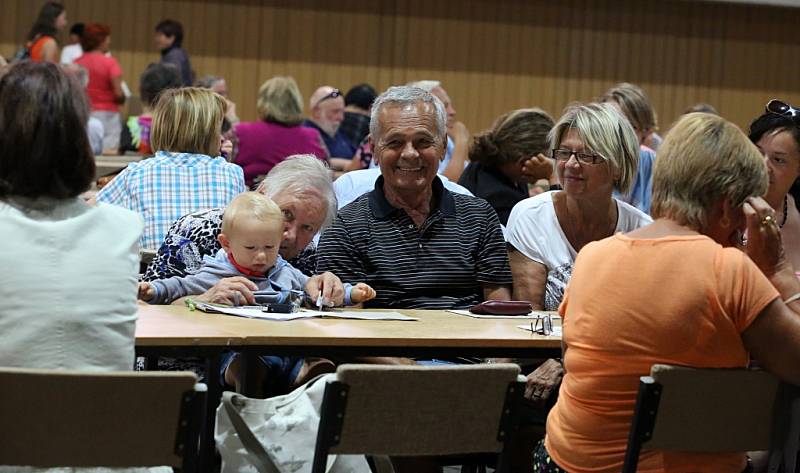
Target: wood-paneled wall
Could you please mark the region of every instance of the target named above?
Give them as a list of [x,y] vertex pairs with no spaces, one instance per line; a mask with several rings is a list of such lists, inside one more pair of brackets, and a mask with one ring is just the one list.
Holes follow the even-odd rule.
[[[140,72],[159,57],[152,45],[153,25],[167,17],[179,19],[185,26],[185,45],[198,76],[212,74],[225,76],[242,119],[254,119],[258,85],[275,74],[294,75],[306,99],[317,85],[330,84],[345,90],[358,82],[369,82],[379,89],[416,79],[440,79],[451,96],[459,116],[473,132],[489,126],[497,115],[513,108],[539,106],[557,117],[568,102],[590,100],[618,81],[629,81],[641,85],[653,100],[663,130],[688,106],[701,101],[714,105],[724,116],[745,127],[770,98],[780,98],[800,105],[800,75],[797,67],[800,56],[800,9],[673,0],[66,0],[69,21],[102,21],[112,26],[112,49],[135,93]],[[0,54],[9,57],[22,41],[43,0],[0,0]]]

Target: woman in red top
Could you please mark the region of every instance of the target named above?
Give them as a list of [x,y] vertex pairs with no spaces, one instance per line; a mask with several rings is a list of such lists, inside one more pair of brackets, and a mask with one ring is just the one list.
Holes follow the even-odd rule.
[[92,110],[91,115],[102,121],[104,128],[103,145],[104,153],[116,154],[119,147],[119,141],[121,130],[119,107],[126,100],[122,90],[122,71],[116,59],[108,55],[111,39],[111,30],[107,25],[96,23],[90,23],[85,28],[81,40],[81,44],[84,51],[83,55],[74,62],[87,69],[89,77],[87,92]]
[[65,7],[61,4],[56,2],[47,2],[41,9],[38,16],[29,33],[27,45],[30,51],[30,59],[33,61],[47,61],[57,63],[59,59],[59,48],[55,37],[67,24],[67,20]]

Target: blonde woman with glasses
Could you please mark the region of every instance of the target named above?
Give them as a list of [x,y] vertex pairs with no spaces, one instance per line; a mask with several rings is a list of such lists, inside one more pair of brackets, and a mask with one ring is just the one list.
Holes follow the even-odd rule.
[[150,138],[152,149],[156,150],[155,157],[136,163],[132,163],[97,194],[97,201],[113,204],[139,212],[145,220],[145,228],[141,243],[142,248],[157,249],[171,224],[187,213],[207,208],[226,206],[237,194],[245,190],[244,177],[241,167],[226,161],[221,155],[222,145],[221,128],[227,105],[224,98],[209,90],[198,88],[165,89],[155,107]]
[[[611,197],[614,191],[627,192],[636,173],[638,160],[638,141],[629,122],[612,105],[593,103],[569,107],[550,133],[551,156],[556,163],[556,174],[564,190],[547,192],[521,201],[514,207],[508,221],[507,238],[513,281],[513,299],[530,301],[534,309],[556,310],[561,302],[578,252],[588,243],[605,238],[619,232],[627,232],[649,223],[651,219],[637,208]],[[563,370],[556,360],[548,360],[528,376],[527,397],[542,405],[546,404],[550,395],[558,386]]]

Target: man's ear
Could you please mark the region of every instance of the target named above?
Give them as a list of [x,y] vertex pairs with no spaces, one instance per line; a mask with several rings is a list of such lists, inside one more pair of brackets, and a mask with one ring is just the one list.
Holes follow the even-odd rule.
[[221,246],[226,252],[230,252],[230,243],[228,239],[224,233],[220,233],[217,238]]

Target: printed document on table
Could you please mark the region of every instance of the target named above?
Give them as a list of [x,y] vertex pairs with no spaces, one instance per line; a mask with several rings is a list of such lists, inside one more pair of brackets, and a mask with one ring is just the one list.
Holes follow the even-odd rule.
[[199,302],[195,302],[196,308],[204,312],[217,313],[242,317],[267,320],[283,321],[307,318],[334,318],[364,320],[385,320],[414,321],[419,319],[406,316],[398,312],[371,312],[338,310],[332,311],[322,311],[301,309],[295,312],[289,313],[267,312],[263,311],[261,307],[255,306],[232,307],[220,306]]

